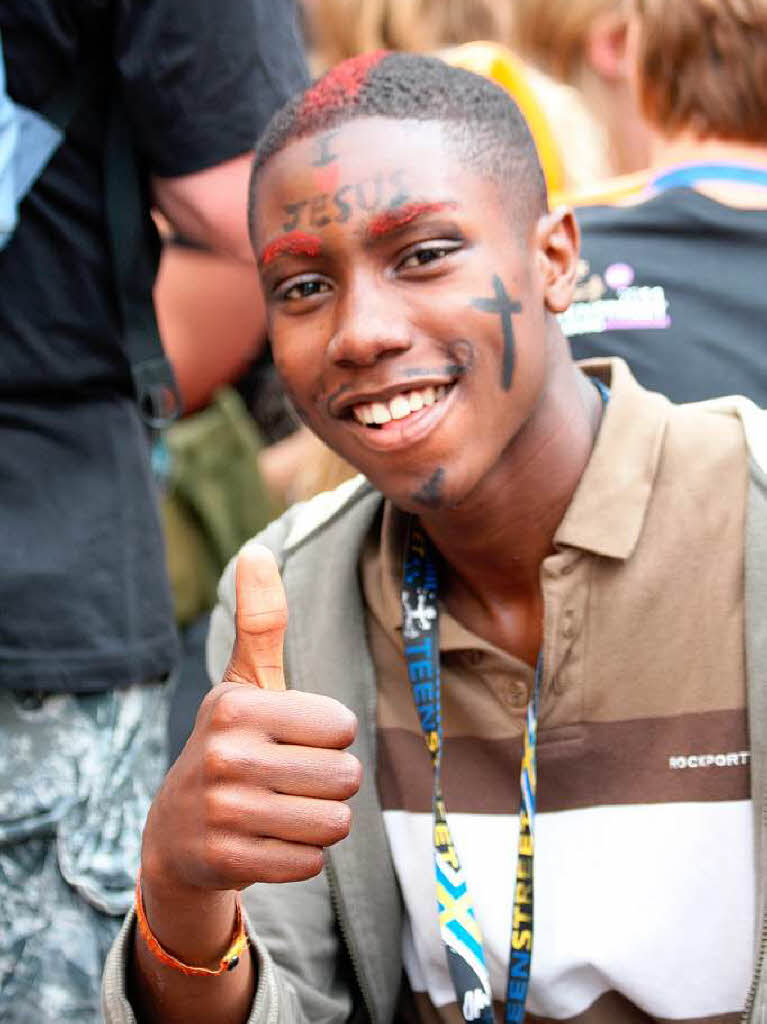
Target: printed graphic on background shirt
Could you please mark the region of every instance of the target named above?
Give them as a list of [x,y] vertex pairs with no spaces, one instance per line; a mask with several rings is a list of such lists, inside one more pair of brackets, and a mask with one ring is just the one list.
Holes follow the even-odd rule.
[[625,262],[617,262],[608,266],[601,275],[592,271],[588,260],[579,260],[576,288],[572,304],[558,319],[566,337],[618,330],[645,329],[665,329],[671,325],[668,299],[662,285],[636,284],[635,269]]

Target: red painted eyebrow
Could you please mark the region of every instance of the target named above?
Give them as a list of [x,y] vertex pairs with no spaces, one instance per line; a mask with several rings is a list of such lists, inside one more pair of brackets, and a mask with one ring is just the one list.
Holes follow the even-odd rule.
[[259,257],[258,262],[263,268],[280,256],[285,255],[316,257],[320,255],[322,248],[322,242],[319,236],[299,231],[293,231],[276,238],[265,247]]
[[439,212],[457,205],[453,202],[414,202],[400,205],[394,209],[385,211],[374,216],[369,222],[366,229],[367,237],[374,240],[400,229],[419,217],[428,214]]

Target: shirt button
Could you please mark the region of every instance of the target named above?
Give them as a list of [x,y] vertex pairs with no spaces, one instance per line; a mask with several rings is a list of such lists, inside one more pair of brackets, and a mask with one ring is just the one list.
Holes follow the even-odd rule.
[[564,617],[564,622],[562,632],[564,637],[568,639],[572,638],[575,633],[574,610],[570,608],[565,610]]
[[505,695],[506,702],[513,708],[522,708],[527,704],[528,698],[528,690],[527,685],[520,680],[509,683],[506,688]]

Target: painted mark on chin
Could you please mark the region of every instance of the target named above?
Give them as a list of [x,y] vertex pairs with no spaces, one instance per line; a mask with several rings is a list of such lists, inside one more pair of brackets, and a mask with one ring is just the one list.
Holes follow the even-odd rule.
[[428,508],[437,508],[442,502],[442,496],[445,474],[444,468],[438,467],[431,476],[413,496],[413,500]]
[[471,305],[482,312],[493,313],[500,315],[503,338],[502,383],[503,390],[509,390],[514,369],[515,355],[514,336],[512,318],[512,314],[522,312],[521,302],[511,299],[501,279],[496,273],[492,279],[494,298],[476,298],[471,300]]

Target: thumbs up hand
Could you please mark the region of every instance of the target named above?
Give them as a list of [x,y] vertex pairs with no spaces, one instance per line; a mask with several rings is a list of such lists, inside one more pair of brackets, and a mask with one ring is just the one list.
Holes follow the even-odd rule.
[[281,882],[306,879],[322,870],[323,849],[349,834],[352,814],[346,801],[359,789],[362,766],[347,750],[356,733],[356,719],[348,709],[330,697],[285,689],[282,649],[287,617],[286,597],[274,558],[266,548],[251,543],[241,552],[236,571],[236,641],[223,681],[209,692],[200,708],[193,733],[154,801],[145,829],[142,859],[143,888],[173,892],[171,902],[178,902],[181,892],[241,889],[254,882]]

